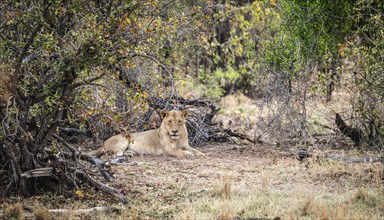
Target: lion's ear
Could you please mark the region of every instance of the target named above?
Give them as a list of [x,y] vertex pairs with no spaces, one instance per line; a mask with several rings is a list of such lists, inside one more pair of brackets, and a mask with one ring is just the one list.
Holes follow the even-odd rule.
[[161,112],[161,116],[163,119],[169,115],[169,111],[167,110],[162,110]]
[[181,113],[181,116],[186,119],[188,115],[188,111],[187,110],[183,110]]

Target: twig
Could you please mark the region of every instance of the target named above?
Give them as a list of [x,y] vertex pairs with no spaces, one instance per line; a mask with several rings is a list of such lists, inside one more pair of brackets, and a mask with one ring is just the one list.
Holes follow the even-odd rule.
[[264,143],[263,141],[259,140],[259,138],[255,140],[250,137],[247,135],[242,133],[236,132],[233,131],[229,129],[225,129],[224,132],[229,135],[243,140],[246,140],[254,144],[259,143]]

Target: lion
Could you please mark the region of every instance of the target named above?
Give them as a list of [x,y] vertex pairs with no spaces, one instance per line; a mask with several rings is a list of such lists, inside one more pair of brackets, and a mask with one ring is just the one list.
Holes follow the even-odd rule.
[[126,151],[130,150],[136,153],[143,154],[148,154],[173,156],[182,158],[194,156],[205,156],[205,154],[189,146],[188,139],[188,133],[185,125],[188,114],[188,110],[178,111],[173,110],[171,111],[164,110],[160,112],[163,119],[161,125],[158,129],[154,129],[142,132],[132,133],[127,136],[120,134],[111,137],[105,141],[101,147],[87,154],[89,156],[94,156],[99,157],[106,153],[110,153],[116,156],[123,156]]

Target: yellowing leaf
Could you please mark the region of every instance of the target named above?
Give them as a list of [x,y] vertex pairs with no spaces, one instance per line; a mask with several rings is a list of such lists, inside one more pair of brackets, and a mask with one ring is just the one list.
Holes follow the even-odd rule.
[[74,192],[76,193],[75,194],[80,198],[84,198],[84,196],[85,196],[83,192],[79,190],[78,190]]
[[126,19],[127,24],[131,24],[131,20],[127,17],[125,17],[125,21]]

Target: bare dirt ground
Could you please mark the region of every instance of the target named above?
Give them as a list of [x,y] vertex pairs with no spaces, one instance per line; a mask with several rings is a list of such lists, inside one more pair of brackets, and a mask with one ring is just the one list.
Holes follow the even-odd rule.
[[[266,146],[240,145],[223,144],[204,147],[202,150],[207,154],[208,158],[201,158],[179,159],[171,157],[145,155],[132,157],[128,163],[111,166],[116,180],[108,184],[121,190],[129,199],[129,204],[122,204],[108,196],[99,193],[91,188],[83,186],[79,191],[75,192],[77,196],[70,198],[48,194],[42,196],[25,199],[13,198],[5,200],[1,208],[5,208],[5,204],[20,203],[29,205],[36,208],[53,209],[59,208],[69,210],[61,214],[51,214],[51,219],[210,219],[272,219],[276,217],[283,219],[384,219],[383,178],[383,164],[379,163],[367,164],[353,164],[337,161],[311,159],[306,162],[300,162],[288,152],[272,149]],[[93,212],[88,214],[77,215],[75,210],[90,208],[97,206],[115,207],[119,209],[118,213]],[[335,152],[344,155],[349,152]]]
[[223,146],[211,146],[205,151],[210,158],[181,159],[147,156],[132,158],[139,163],[135,166],[118,166],[116,174],[121,179],[120,186],[131,196],[130,217],[135,216],[143,218],[208,219],[225,219],[272,218],[279,217],[283,219],[300,217],[305,218],[342,219],[349,218],[384,218],[384,205],[382,197],[383,181],[383,164],[346,164],[342,162],[313,160],[301,163],[289,153],[263,149],[263,147],[251,146],[221,145]]

